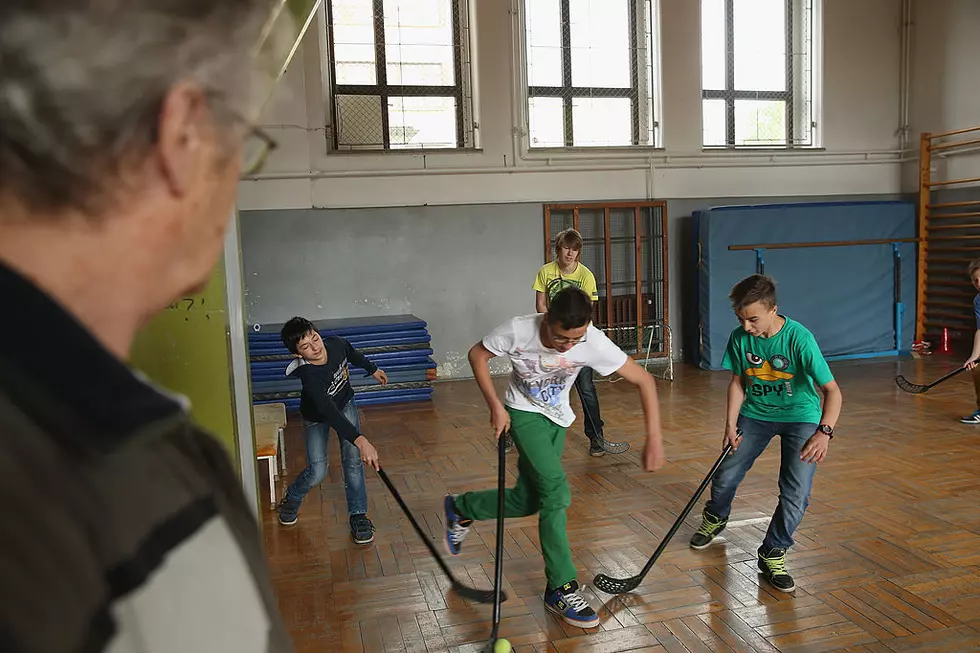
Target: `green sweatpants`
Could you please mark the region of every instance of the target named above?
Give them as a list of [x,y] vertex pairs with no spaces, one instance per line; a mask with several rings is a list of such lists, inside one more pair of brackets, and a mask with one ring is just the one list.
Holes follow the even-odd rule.
[[[519,454],[519,474],[515,487],[505,490],[505,518],[517,518],[539,513],[539,536],[545,564],[545,573],[550,590],[577,578],[566,533],[566,509],[570,506],[571,492],[561,462],[567,429],[559,426],[541,414],[507,408],[511,418],[511,433]],[[467,518],[479,521],[496,519],[497,515],[497,489],[464,493],[454,499],[459,513]]]

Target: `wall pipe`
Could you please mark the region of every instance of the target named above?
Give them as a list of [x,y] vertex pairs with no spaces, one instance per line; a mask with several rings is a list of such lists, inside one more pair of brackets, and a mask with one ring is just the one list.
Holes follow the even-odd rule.
[[418,168],[399,170],[359,170],[268,173],[242,177],[246,181],[345,178],[401,177],[440,175],[515,174],[632,171],[647,171],[652,174],[659,169],[719,169],[742,168],[807,167],[863,165],[894,165],[918,160],[913,158],[892,158],[888,159],[863,159],[840,161],[823,160],[800,162],[781,161],[729,162],[717,162],[665,163],[656,165],[651,161],[641,161],[631,164],[599,166],[587,165],[554,165],[507,167],[435,168]]
[[911,62],[913,21],[912,0],[902,0],[902,13],[900,67],[900,111],[898,132],[899,138],[899,146],[903,151],[908,148],[910,137],[910,109],[911,87]]

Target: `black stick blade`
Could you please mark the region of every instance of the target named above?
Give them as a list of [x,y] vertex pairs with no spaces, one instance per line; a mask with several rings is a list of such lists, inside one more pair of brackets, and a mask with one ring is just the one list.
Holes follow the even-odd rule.
[[630,578],[622,579],[613,578],[604,574],[598,574],[593,581],[593,586],[608,594],[617,595],[629,592],[637,588],[642,580],[642,576],[635,576]]
[[920,394],[925,392],[930,387],[927,385],[911,383],[904,376],[900,375],[896,377],[896,383],[901,390],[911,394]]
[[[495,593],[493,589],[485,590],[470,587],[457,582],[453,584],[453,590],[462,598],[484,604],[493,604],[495,601]],[[502,590],[501,595],[501,602],[506,601],[508,596]]]

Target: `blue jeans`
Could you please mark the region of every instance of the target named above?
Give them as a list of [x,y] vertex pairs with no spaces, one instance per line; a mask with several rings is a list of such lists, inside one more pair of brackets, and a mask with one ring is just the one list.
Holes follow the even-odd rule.
[[[286,500],[301,502],[308,492],[327,476],[327,444],[330,427],[326,422],[304,422],[304,431],[308,462],[306,467],[288,488],[285,495]],[[349,515],[366,514],[368,506],[363,465],[358,447],[338,435],[344,479],[347,506]],[[360,431],[357,408],[352,400],[343,410],[344,416]]]
[[580,370],[575,382],[583,408],[584,431],[592,442],[602,439],[603,422],[601,418],[598,398],[592,371],[590,367],[585,367]]
[[726,457],[713,479],[711,487],[711,497],[706,506],[707,511],[718,518],[727,519],[731,511],[731,505],[739,485],[757,458],[766,448],[775,435],[780,435],[781,459],[778,483],[780,492],[778,504],[770,522],[763,544],[763,549],[780,548],[788,549],[793,543],[792,535],[802,520],[807,507],[817,465],[800,461],[800,454],[805,443],[815,432],[818,425],[814,423],[783,423],[763,421],[739,415],[737,425],[742,431],[742,439],[738,450]]

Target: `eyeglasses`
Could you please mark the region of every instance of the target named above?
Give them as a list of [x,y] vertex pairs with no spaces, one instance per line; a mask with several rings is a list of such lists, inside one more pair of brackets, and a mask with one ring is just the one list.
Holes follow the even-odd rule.
[[568,337],[555,335],[553,330],[550,324],[546,324],[552,343],[566,345],[564,344],[573,345],[587,341],[587,334],[577,338],[570,338]]
[[579,338],[570,338],[559,336],[554,336],[550,339],[557,344],[577,344],[586,341],[586,335]]
[[206,93],[208,99],[218,101],[221,105],[220,109],[247,127],[248,131],[242,150],[242,169],[241,174],[246,176],[257,173],[264,165],[270,153],[278,147],[278,143],[262,129],[256,126],[242,114],[231,107],[226,100],[224,94],[218,91],[210,91]]
[[278,147],[278,143],[260,128],[252,126],[243,146],[242,161],[242,175],[251,175],[257,173],[264,165],[270,153]]

